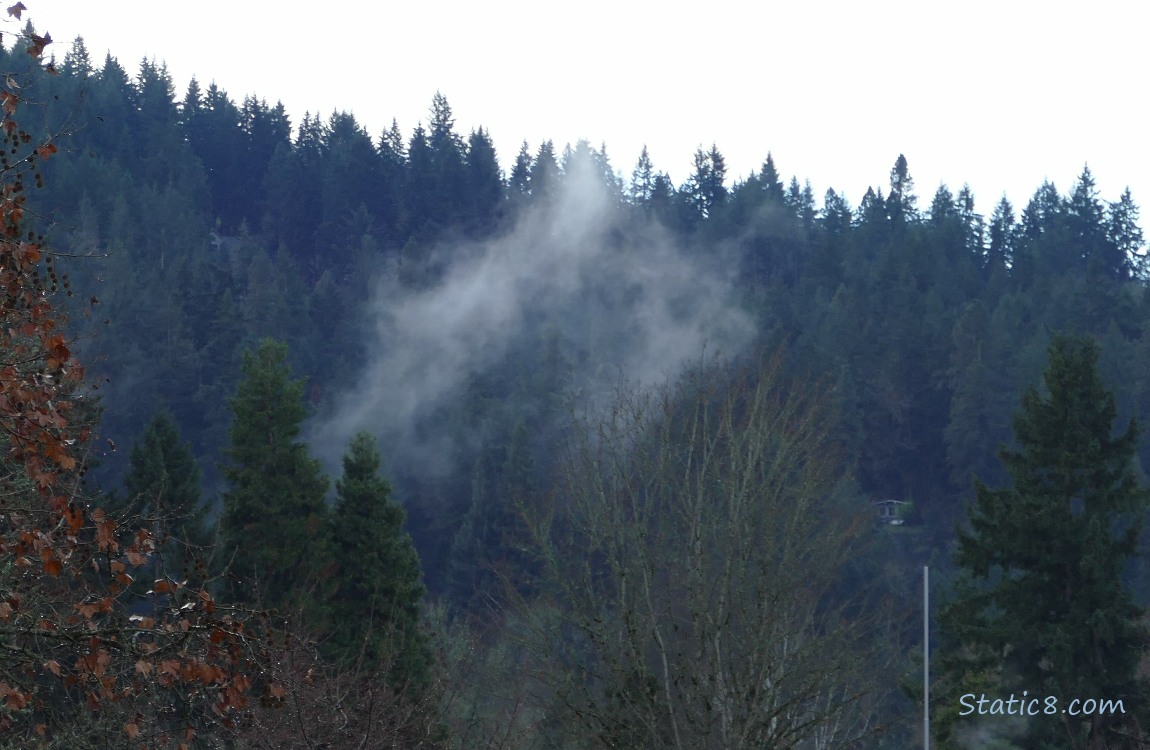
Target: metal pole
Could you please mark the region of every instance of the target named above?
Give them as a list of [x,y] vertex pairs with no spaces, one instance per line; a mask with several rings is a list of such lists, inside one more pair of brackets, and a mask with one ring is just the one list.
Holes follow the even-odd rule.
[[924,750],[930,750],[930,728],[929,709],[930,705],[929,690],[930,686],[929,679],[929,658],[930,654],[929,645],[929,567],[924,565],[923,576],[923,614],[924,672],[923,677],[924,683]]

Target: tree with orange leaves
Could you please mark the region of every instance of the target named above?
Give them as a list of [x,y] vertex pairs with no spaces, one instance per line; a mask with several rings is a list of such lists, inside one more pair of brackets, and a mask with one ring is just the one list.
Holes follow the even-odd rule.
[[[188,748],[197,736],[226,728],[246,705],[254,684],[269,692],[283,690],[260,675],[261,651],[252,637],[250,613],[217,605],[210,593],[166,577],[151,582],[147,611],[130,609],[134,578],[150,570],[157,543],[149,531],[90,505],[82,485],[85,456],[92,435],[82,391],[83,369],[73,356],[52,296],[61,286],[53,253],[43,246],[44,238],[28,228],[27,188],[44,184],[39,166],[58,151],[53,139],[36,140],[16,122],[27,84],[16,74],[0,74],[0,451],[0,685],[0,735],[29,747],[104,747],[113,736],[117,747]],[[42,60],[51,36],[32,33],[29,26],[20,41],[35,64],[33,73],[55,74],[53,65]],[[9,17],[19,20],[26,7],[19,2],[6,9]]]

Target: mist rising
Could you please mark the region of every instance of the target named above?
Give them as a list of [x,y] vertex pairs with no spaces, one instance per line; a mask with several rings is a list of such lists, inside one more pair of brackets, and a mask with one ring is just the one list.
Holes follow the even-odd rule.
[[570,370],[570,382],[586,395],[606,386],[620,375],[639,385],[672,378],[687,361],[706,352],[736,353],[749,343],[754,332],[751,317],[733,303],[731,264],[689,256],[659,225],[624,220],[623,208],[593,169],[575,164],[550,198],[524,209],[511,231],[479,244],[441,245],[434,250],[447,264],[440,280],[425,289],[404,288],[394,267],[380,277],[368,303],[370,355],[354,388],[336,398],[332,412],[315,420],[307,433],[312,449],[333,471],[352,433],[365,428],[380,437],[393,462],[420,461],[423,472],[440,473],[449,469],[450,446],[465,436],[427,427],[427,417],[459,395],[468,378],[500,363],[523,337],[545,331],[560,338]]

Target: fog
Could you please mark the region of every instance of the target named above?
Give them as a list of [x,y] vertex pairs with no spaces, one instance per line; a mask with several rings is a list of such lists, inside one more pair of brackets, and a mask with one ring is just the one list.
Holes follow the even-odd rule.
[[433,260],[444,269],[435,282],[416,290],[401,284],[402,267],[382,268],[367,309],[369,356],[354,388],[336,398],[334,408],[308,425],[305,434],[313,452],[338,477],[339,459],[353,433],[364,428],[380,437],[389,464],[418,462],[420,473],[449,472],[452,447],[469,436],[428,418],[460,395],[470,376],[503,364],[514,346],[546,332],[560,339],[569,368],[569,382],[585,396],[604,390],[621,376],[639,386],[672,378],[688,361],[713,352],[734,355],[750,343],[754,328],[751,318],[731,300],[735,264],[709,252],[707,261],[689,254],[655,223],[636,231],[639,222],[623,222],[623,205],[605,182],[598,164],[586,159],[570,165],[553,194],[523,210],[511,231],[483,243],[446,243],[433,248]]

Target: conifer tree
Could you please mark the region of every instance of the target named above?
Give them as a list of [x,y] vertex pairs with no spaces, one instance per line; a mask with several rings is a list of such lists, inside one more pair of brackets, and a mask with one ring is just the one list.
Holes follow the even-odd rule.
[[727,199],[727,190],[724,185],[726,171],[725,160],[714,144],[708,153],[699,146],[694,157],[694,170],[684,189],[699,218],[706,218]]
[[1024,396],[1014,424],[1018,448],[999,453],[1012,481],[1009,486],[993,490],[977,481],[969,529],[960,531],[956,559],[961,575],[957,593],[942,615],[945,633],[950,642],[943,659],[953,699],[942,719],[944,739],[953,739],[961,694],[971,703],[986,692],[1056,698],[1060,700],[1099,698],[1123,701],[1125,712],[1077,716],[1062,712],[1033,717],[1027,725],[1023,746],[1039,748],[1125,747],[1146,713],[1147,684],[1136,672],[1147,641],[1142,612],[1122,585],[1123,566],[1137,550],[1139,521],[1150,500],[1147,491],[1137,485],[1133,466],[1138,432],[1133,419],[1121,434],[1111,432],[1117,411],[1113,394],[1103,387],[1097,370],[1098,348],[1090,338],[1059,336],[1051,343],[1043,391],[1032,387]]
[[228,597],[234,601],[256,598],[273,607],[288,604],[310,576],[324,566],[326,550],[326,508],[323,500],[329,484],[318,461],[309,456],[305,445],[297,440],[304,416],[303,381],[290,379],[286,345],[265,338],[254,353],[245,351],[242,368],[243,377],[230,404],[234,419],[230,432],[230,447],[225,453],[232,463],[222,471],[231,488],[224,496],[221,526],[224,560],[230,562]]
[[419,558],[410,537],[403,529],[405,514],[403,508],[391,499],[391,485],[379,475],[381,459],[375,439],[363,431],[354,436],[343,460],[343,477],[336,483],[337,501],[332,520],[333,557],[338,567],[339,586],[331,605],[332,635],[329,644],[336,656],[356,657],[362,652],[368,665],[386,669],[397,686],[418,686],[426,681],[431,658],[427,637],[420,628],[420,604],[425,590],[422,584]]
[[560,170],[553,143],[550,139],[542,143],[531,164],[529,176],[530,193],[533,198],[538,199],[550,195],[555,188],[558,181]]
[[1112,246],[1135,278],[1145,279],[1146,261],[1144,250],[1144,239],[1142,231],[1138,224],[1139,210],[1133,199],[1127,186],[1119,201],[1110,203],[1107,213],[1107,225],[1106,230],[1108,243]]
[[761,168],[760,173],[760,180],[768,200],[778,203],[783,203],[786,196],[784,188],[772,154],[769,151],[767,157]]
[[628,196],[634,205],[644,207],[649,205],[653,192],[653,184],[655,172],[645,143],[632,174],[628,190]]
[[467,219],[473,232],[481,235],[491,230],[497,221],[505,195],[505,189],[494,145],[488,132],[483,127],[472,131],[469,137],[466,155],[466,166],[467,176],[465,196],[469,206]]
[[530,189],[530,179],[531,159],[527,141],[524,139],[509,176],[509,193],[512,198],[528,196]]
[[904,155],[900,154],[891,170],[890,177],[890,193],[887,199],[888,215],[892,221],[896,225],[914,221],[917,217],[916,198],[913,191],[914,183],[909,174],[908,163]]
[[131,452],[131,468],[124,480],[129,511],[143,520],[153,520],[156,526],[150,529],[156,533],[164,563],[164,570],[155,572],[182,576],[189,558],[189,548],[207,545],[208,537],[203,525],[200,472],[189,446],[181,441],[176,423],[168,411],[160,411]]

